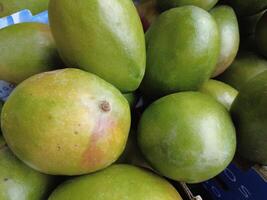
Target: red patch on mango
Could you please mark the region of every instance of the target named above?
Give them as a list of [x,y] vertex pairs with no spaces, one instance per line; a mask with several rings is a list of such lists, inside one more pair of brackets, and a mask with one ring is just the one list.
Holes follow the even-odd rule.
[[90,141],[88,147],[85,151],[83,155],[83,166],[87,168],[93,169],[92,170],[100,168],[104,165],[110,161],[105,159],[110,156],[105,155],[105,151],[102,149],[107,148],[106,145],[103,147],[101,147],[101,141],[107,140],[109,141],[113,136],[114,131],[113,130],[115,126],[115,121],[109,118],[111,117],[104,114],[102,114],[99,118],[92,132],[92,136],[90,137]]

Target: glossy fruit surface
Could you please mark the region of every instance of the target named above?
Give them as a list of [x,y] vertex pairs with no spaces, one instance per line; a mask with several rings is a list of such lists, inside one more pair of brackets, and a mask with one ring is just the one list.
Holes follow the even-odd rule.
[[64,62],[69,66],[74,66],[95,74],[114,85],[124,93],[136,90],[139,86],[143,78],[145,70],[145,40],[142,25],[137,11],[132,1],[128,0],[111,0],[107,1],[99,0],[81,0],[77,1],[55,0],[51,0],[49,7],[49,18],[52,31],[54,37],[61,56]]
[[106,167],[117,160],[124,149],[127,139],[130,126],[130,111],[128,103],[118,89],[95,75],[81,70],[68,68],[60,70],[48,72],[36,75],[26,80],[15,88],[4,105],[1,117],[1,123],[3,134],[9,146],[12,150],[20,159],[33,168],[44,173],[55,175],[78,175],[96,171]]
[[63,67],[57,51],[55,43],[48,25],[39,23],[22,23],[10,26],[0,30],[0,80],[4,80],[13,83],[17,84],[29,77],[35,74],[50,70],[56,68]]
[[235,129],[230,116],[226,109],[219,103],[210,96],[197,92],[182,92],[166,96],[156,101],[147,108],[142,116],[138,129],[138,142],[142,152],[153,168],[165,176],[172,179],[189,183],[198,183],[209,179],[215,176],[225,169],[233,158],[236,147],[236,140]]
[[56,189],[52,194],[48,200],[69,200],[73,199],[82,200],[120,200],[124,199],[131,200],[182,200],[182,199],[176,190],[172,185],[162,178],[150,172],[143,169],[128,165],[113,165],[106,169],[99,172],[93,174],[75,178],[63,184]]
[[53,186],[53,178],[52,177],[38,172],[30,168],[22,162],[16,158],[7,146],[2,136],[0,136],[0,199],[3,200],[43,200],[47,198],[48,194],[51,190],[51,186]]
[[211,80],[209,80],[203,84],[199,91],[208,95],[214,98],[220,103],[228,110],[230,110],[232,104],[236,97],[238,93],[238,91],[229,85],[220,81],[209,79]]
[[216,68],[213,74],[213,78],[224,72],[231,64],[236,56],[238,51],[240,38],[239,37],[239,30],[237,18],[234,11],[231,7],[227,6],[217,6],[210,11],[211,15],[213,16],[217,23],[220,35],[220,54],[218,59]]
[[197,90],[203,83],[209,79],[215,68],[219,53],[219,35],[216,22],[210,14],[203,9],[193,6],[185,6],[172,9],[162,13],[152,25],[146,34],[147,50],[147,67],[144,80],[141,86],[142,90],[146,95],[159,96],[179,91],[193,90]]

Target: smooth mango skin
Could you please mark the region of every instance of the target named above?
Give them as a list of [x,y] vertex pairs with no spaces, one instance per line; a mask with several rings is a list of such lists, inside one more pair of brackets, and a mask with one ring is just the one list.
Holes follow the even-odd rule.
[[250,161],[258,163],[263,165],[267,165],[267,113],[266,109],[267,105],[267,73],[266,71],[256,76],[245,84],[244,84],[232,106],[231,111],[237,130],[238,152],[242,157]]
[[140,18],[132,1],[128,0],[89,0],[72,1],[60,0],[51,0],[49,7],[49,16],[52,32],[55,38],[59,52],[65,63],[69,66],[74,66],[93,73],[114,85],[124,93],[130,92],[136,90],[139,86],[144,76],[146,55],[145,54],[145,41],[144,34]]
[[215,78],[226,83],[238,90],[242,87],[242,85],[252,78],[266,70],[267,70],[267,60],[260,56],[252,52],[245,51],[239,53],[235,60],[229,68],[221,75]]
[[215,4],[219,1],[217,0],[157,0],[157,2],[160,8],[164,9],[168,9],[181,6],[191,5],[196,6],[202,8],[206,10],[210,10],[211,8],[215,6]]
[[3,134],[10,148],[20,159],[33,168],[43,173],[55,175],[78,175],[93,172],[101,169],[116,161],[124,149],[127,139],[130,126],[130,109],[127,101],[120,92],[115,87],[93,74],[77,69],[70,68],[43,73],[33,76],[17,86],[8,99],[3,108],[1,122]]
[[256,28],[255,37],[255,38],[259,52],[264,56],[267,58],[267,12],[265,12],[265,13],[261,18],[257,24]]
[[45,200],[48,196],[52,188],[54,178],[48,175],[42,174],[30,168],[22,162],[16,158],[7,146],[2,136],[0,136],[0,199],[3,200]]
[[209,80],[203,84],[199,91],[212,97],[220,103],[228,110],[230,110],[232,104],[236,97],[238,93],[238,91],[229,85],[217,80],[209,79],[211,80]]
[[228,0],[229,4],[233,7],[238,15],[242,16],[246,16],[253,15],[260,12],[261,11],[267,8],[267,1],[265,0]]
[[130,200],[182,200],[179,194],[173,186],[164,179],[149,171],[144,170],[144,169],[128,165],[113,165],[108,168],[96,173],[72,179],[59,186],[51,195],[48,200],[108,200],[121,200],[125,199]]
[[216,68],[213,74],[213,77],[215,77],[222,73],[230,66],[237,54],[239,48],[239,44],[240,40],[238,23],[236,15],[234,11],[231,7],[223,5],[224,6],[218,6],[214,8],[209,12],[213,16],[217,23],[219,32],[220,34],[220,54],[218,59]]
[[0,30],[0,80],[4,80],[13,83],[17,84],[29,77],[33,75],[41,72],[48,71],[56,67],[61,67],[61,61],[58,53],[56,47],[55,43],[48,25],[39,23],[23,23],[10,26]]
[[197,92],[182,92],[166,96],[158,100],[149,106],[143,114],[138,127],[138,142],[143,154],[151,166],[163,175],[174,180],[189,183],[198,183],[209,179],[215,176],[225,169],[234,157],[236,146],[236,138],[234,125],[228,112],[224,107],[210,96]]
[[142,92],[149,96],[161,96],[179,91],[196,90],[207,80],[209,79],[215,68],[219,53],[219,35],[216,22],[208,12],[200,8],[192,6],[183,6],[163,12],[152,25],[146,34],[147,50],[147,67],[144,79],[141,86]]
[[24,9],[28,9],[34,14],[36,14],[45,10],[48,9],[48,4],[49,0],[0,0],[0,17],[4,17],[19,11]]

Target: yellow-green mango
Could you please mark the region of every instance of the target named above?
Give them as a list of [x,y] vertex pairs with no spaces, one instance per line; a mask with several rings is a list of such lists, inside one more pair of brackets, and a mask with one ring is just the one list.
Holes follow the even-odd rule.
[[95,74],[114,85],[123,92],[130,92],[136,90],[139,86],[145,73],[145,43],[144,34],[140,18],[136,9],[132,1],[128,0],[111,0],[107,1],[99,0],[81,0],[77,1],[55,0],[51,0],[49,7],[49,16],[52,32],[55,38],[56,43],[63,60],[68,66],[72,66],[80,68]]
[[41,72],[48,71],[54,68],[59,67],[63,67],[59,56],[57,50],[55,43],[48,25],[39,23],[22,23],[10,26],[0,30],[0,80],[4,80],[13,83],[17,84],[29,77],[33,75]]
[[232,104],[236,97],[238,93],[238,91],[229,85],[220,81],[210,79],[202,85],[199,91],[205,94],[209,95],[214,98],[220,103],[228,110],[230,110]]
[[213,77],[215,77],[222,73],[230,66],[237,54],[240,40],[238,23],[236,15],[234,11],[231,7],[223,5],[224,6],[218,6],[214,8],[210,11],[211,15],[213,16],[217,23],[220,35],[220,54],[218,59],[216,68],[213,74]]
[[130,127],[130,109],[127,101],[120,92],[120,91],[110,84],[93,74],[77,69],[68,68],[60,70],[42,73],[31,77],[20,84],[13,91],[4,105],[2,112],[1,119],[2,132],[10,148],[20,159],[33,168],[43,173],[55,175],[76,175],[90,173],[104,168],[116,161],[124,149],[127,139]]
[[144,169],[128,165],[114,165],[110,167],[99,172],[89,175],[74,178],[66,182],[61,185],[53,192],[49,198],[49,200],[118,200],[182,200],[181,196],[171,184],[164,179],[155,174]]
[[49,0],[0,0],[0,17],[4,17],[14,13],[21,10],[25,9],[29,9],[33,14],[36,14],[45,10],[48,8],[48,4]]
[[0,199],[3,200],[45,200],[48,196],[54,184],[54,178],[48,175],[43,174],[36,171],[32,169],[26,165],[21,161],[17,159],[7,146],[2,136],[0,136]]
[[200,8],[193,6],[185,6],[171,9],[162,13],[152,25],[146,34],[147,56],[147,67],[144,79],[141,86],[142,91],[148,96],[160,96],[178,91],[197,90],[204,82],[208,80],[215,69],[219,54],[220,45],[218,28],[216,23],[212,16],[206,11]]

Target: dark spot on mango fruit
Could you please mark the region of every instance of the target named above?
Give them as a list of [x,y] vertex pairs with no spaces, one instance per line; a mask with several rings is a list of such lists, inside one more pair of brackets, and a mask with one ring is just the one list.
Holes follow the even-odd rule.
[[99,106],[101,110],[101,111],[105,112],[109,112],[111,110],[111,106],[110,106],[109,102],[105,101],[101,101]]
[[6,182],[10,179],[7,178],[2,179],[5,181],[3,182]]

